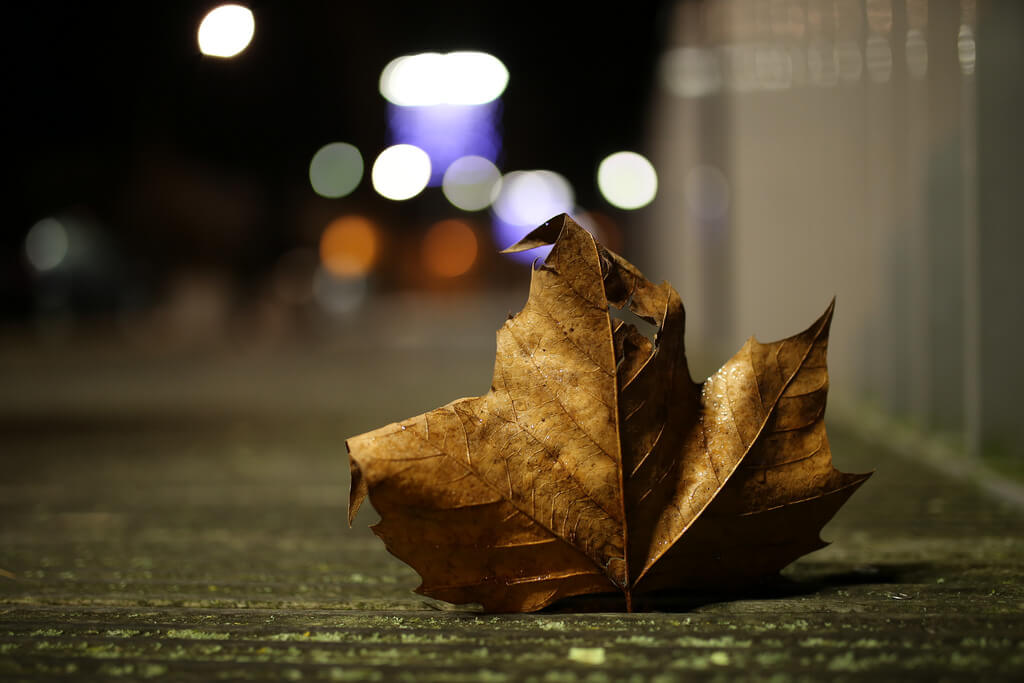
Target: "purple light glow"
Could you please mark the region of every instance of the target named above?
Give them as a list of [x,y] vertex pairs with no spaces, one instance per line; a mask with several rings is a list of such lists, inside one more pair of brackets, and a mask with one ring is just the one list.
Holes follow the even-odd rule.
[[[513,244],[535,228],[556,215],[574,211],[574,192],[568,180],[559,174],[546,170],[510,172],[504,176],[500,190],[492,207],[493,226],[496,242],[503,247]],[[545,258],[551,247],[546,247],[507,255],[512,259],[529,263],[538,258]]]
[[414,145],[426,151],[431,161],[432,170],[429,186],[440,185],[445,171],[452,162],[463,156],[478,155],[495,163],[501,148],[501,137],[498,127],[501,107],[499,99],[482,105],[456,105],[406,106],[388,105],[389,130],[394,144],[404,143]]
[[[521,239],[538,225],[527,226],[514,224],[506,221],[496,215],[492,215],[492,228],[496,245],[501,249],[507,248]],[[552,246],[536,247],[527,251],[505,254],[509,258],[518,262],[531,264],[538,260],[543,262],[551,250]]]

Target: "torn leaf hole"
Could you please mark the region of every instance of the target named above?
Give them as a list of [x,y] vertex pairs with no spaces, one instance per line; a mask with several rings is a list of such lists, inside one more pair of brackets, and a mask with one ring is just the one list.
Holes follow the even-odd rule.
[[659,327],[633,312],[627,305],[620,309],[614,306],[609,306],[609,314],[612,319],[616,319],[632,325],[641,334],[649,339],[652,343],[656,343],[656,338],[659,331]]

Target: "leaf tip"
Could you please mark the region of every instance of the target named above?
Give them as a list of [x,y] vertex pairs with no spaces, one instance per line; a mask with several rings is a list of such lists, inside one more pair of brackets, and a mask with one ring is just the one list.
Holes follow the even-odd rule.
[[817,337],[823,337],[827,339],[834,313],[835,307],[836,297],[833,296],[825,310],[814,323],[811,324],[802,334],[811,334]]
[[836,301],[836,296],[833,295],[825,311],[820,318],[820,322],[827,328],[831,323],[834,313]]
[[499,253],[506,254],[518,253],[539,247],[553,244],[558,238],[568,221],[572,220],[567,214],[563,213],[553,217],[531,231],[517,242],[504,249]]
[[356,460],[352,457],[350,444],[346,440],[346,449],[349,453],[350,477],[350,496],[348,514],[348,524],[350,529],[362,503],[368,494],[368,485]]

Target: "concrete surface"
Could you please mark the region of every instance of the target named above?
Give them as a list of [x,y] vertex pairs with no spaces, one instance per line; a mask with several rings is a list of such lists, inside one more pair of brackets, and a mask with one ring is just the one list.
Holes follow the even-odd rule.
[[487,388],[495,322],[485,318],[427,342],[298,344],[285,342],[257,349],[226,344],[173,352],[91,341],[45,345],[7,338],[0,359],[0,679],[349,680],[451,681],[898,680],[1021,680],[1024,676],[1024,514],[1011,504],[830,427],[837,466],[850,471],[878,470],[824,531],[832,545],[794,564],[778,584],[743,595],[679,595],[632,614],[608,612],[613,602],[590,601],[531,615],[491,616],[457,608],[412,594],[417,575],[391,556],[367,529],[375,514],[367,506],[351,531],[346,528],[347,472],[343,438]]

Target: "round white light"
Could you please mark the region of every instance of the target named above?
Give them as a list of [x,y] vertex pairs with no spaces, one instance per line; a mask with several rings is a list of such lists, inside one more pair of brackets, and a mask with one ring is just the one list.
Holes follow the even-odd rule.
[[446,198],[457,208],[467,211],[475,211],[483,209],[490,205],[493,197],[497,194],[496,188],[501,182],[501,174],[495,165],[486,158],[478,156],[465,156],[454,161],[445,172],[442,183],[442,190]]
[[371,178],[374,189],[383,197],[394,200],[407,200],[419,194],[427,185],[431,172],[431,165],[429,157],[426,152],[415,146],[407,144],[400,144],[384,149],[377,158],[372,169]]
[[504,64],[497,58],[487,53],[465,51],[449,53],[445,56],[446,102],[452,104],[470,105],[483,104],[499,97],[507,86],[509,74]]
[[53,218],[44,218],[38,222],[31,228],[26,236],[24,245],[26,256],[29,262],[37,271],[42,272],[52,270],[61,264],[67,256],[69,249],[69,241],[67,232],[63,224]]
[[652,164],[644,157],[636,153],[623,151],[610,155],[600,163],[597,174],[598,187],[605,199],[615,207],[623,209],[637,209],[650,203],[657,194],[657,174]]
[[442,104],[465,105],[474,105],[487,103],[499,97],[506,88],[509,76],[507,68],[499,59],[487,53],[464,51],[442,54],[433,52],[405,56],[394,59],[383,69],[379,83],[380,93],[391,103],[402,106],[426,106]]
[[334,142],[326,145],[316,152],[310,163],[309,176],[312,187],[317,194],[329,198],[337,198],[346,196],[355,190],[362,178],[364,167],[362,156],[357,148],[350,144],[341,142]]
[[440,104],[443,100],[443,74],[444,56],[438,53],[423,53],[423,54],[400,57],[391,61],[382,72],[379,84],[381,94],[391,103],[405,106],[422,106]]
[[203,18],[198,30],[198,42],[200,50],[205,55],[224,58],[232,57],[243,51],[249,44],[254,34],[255,23],[252,12],[245,6],[229,4],[220,6],[212,10]]
[[561,213],[569,213],[574,207],[574,193],[568,180],[559,174],[548,170],[517,171],[506,174],[497,190],[493,211],[500,219],[512,225],[532,228]]

